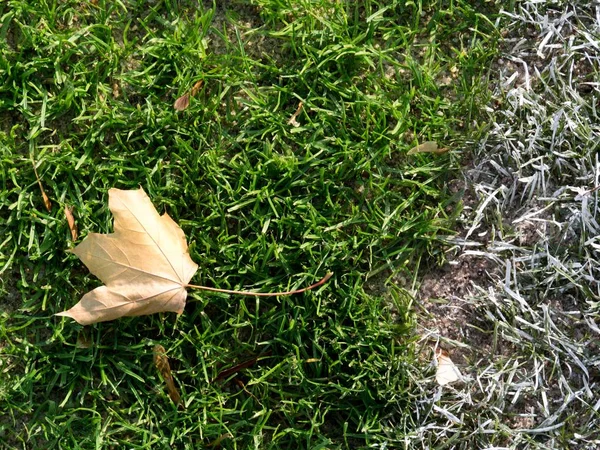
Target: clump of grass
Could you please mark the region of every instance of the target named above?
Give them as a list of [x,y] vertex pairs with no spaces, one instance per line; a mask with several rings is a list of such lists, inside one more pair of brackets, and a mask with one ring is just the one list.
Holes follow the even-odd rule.
[[[2,295],[7,299],[0,317],[0,437],[14,447],[57,445],[63,447],[195,448],[230,434],[220,444],[233,448],[359,447],[392,441],[413,427],[410,391],[414,388],[411,326],[414,320],[408,296],[384,281],[395,272],[414,277],[423,258],[441,258],[439,235],[449,235],[458,205],[445,186],[462,148],[479,131],[478,108],[487,98],[481,83],[486,61],[494,55],[495,30],[486,16],[463,1],[445,7],[437,2],[361,2],[351,6],[337,2],[239,2],[239,10],[168,1],[148,7],[147,2],[61,2],[52,7],[16,0],[1,7],[0,82],[0,266]],[[329,285],[306,295],[277,299],[241,299],[193,293],[184,314],[135,318],[83,328],[70,321],[51,317],[98,283],[66,249],[73,245],[62,209],[72,206],[81,234],[111,231],[105,192],[111,187],[134,189],[142,184],[156,206],[176,219],[191,241],[190,252],[203,269],[194,281],[223,288],[281,289],[314,281],[327,271],[336,273]],[[167,396],[152,363],[152,348],[159,342],[167,351],[186,409],[178,411]],[[453,148],[448,155],[405,157],[406,151],[422,140],[436,140]],[[220,370],[260,354],[267,356],[227,380],[211,383]],[[205,82],[184,111],[174,111],[172,104],[200,80]],[[37,186],[32,161],[55,208],[46,212]],[[296,127],[287,123],[301,101],[304,106]],[[376,294],[367,281],[378,275],[383,281]]]

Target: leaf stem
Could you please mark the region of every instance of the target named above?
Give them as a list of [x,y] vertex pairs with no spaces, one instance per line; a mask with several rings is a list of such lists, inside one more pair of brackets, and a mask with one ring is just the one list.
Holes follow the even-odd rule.
[[260,293],[248,291],[241,291],[222,289],[190,284],[186,285],[186,288],[192,288],[214,292],[232,294],[239,295],[254,296],[269,297],[274,296],[278,296],[291,295],[301,293],[306,291],[311,290],[320,286],[327,282],[333,274],[332,272],[326,274],[321,280],[314,284],[304,288],[290,291],[270,293]]

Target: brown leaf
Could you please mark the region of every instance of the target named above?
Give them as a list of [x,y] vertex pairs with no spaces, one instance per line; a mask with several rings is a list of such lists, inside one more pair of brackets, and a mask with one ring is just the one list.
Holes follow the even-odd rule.
[[196,95],[203,86],[203,80],[199,80],[201,81],[196,82],[190,91],[177,99],[174,103],[174,110],[181,111],[187,109],[190,103],[190,98]]
[[49,198],[45,192],[40,182],[39,186],[41,191],[41,193],[45,207],[49,213],[50,211],[51,213],[52,205],[50,201]]
[[180,97],[175,101],[174,105],[174,109],[178,110],[176,111],[181,111],[187,109],[189,105],[190,100],[190,96],[186,92],[186,94]]
[[71,233],[72,241],[76,241],[78,237],[78,229],[72,212],[72,208],[66,205],[65,206],[64,211],[67,221]]
[[35,176],[41,193],[44,205],[48,212],[51,212],[52,205],[45,191],[35,165],[35,162],[32,160],[33,167]]
[[192,97],[197,95],[197,94],[202,87],[203,85],[203,80],[200,80],[196,82],[192,88],[190,93]]
[[154,358],[154,363],[166,384],[169,397],[177,405],[183,406],[180,400],[180,396],[175,386],[173,377],[172,376],[169,361],[166,355],[166,351],[162,345],[156,344],[153,350]]
[[128,191],[109,189],[109,208],[114,216],[114,233],[106,235],[91,233],[72,251],[81,259],[91,272],[106,284],[88,292],[74,307],[56,315],[70,317],[83,325],[112,320],[126,316],[136,316],[168,311],[182,313],[187,295],[186,288],[198,267],[190,258],[185,236],[182,230],[166,213],[160,216],[143,189]]

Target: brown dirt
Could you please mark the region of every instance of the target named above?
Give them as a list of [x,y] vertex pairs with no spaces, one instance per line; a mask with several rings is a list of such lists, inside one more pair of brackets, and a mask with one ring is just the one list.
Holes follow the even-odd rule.
[[[495,270],[491,262],[483,258],[467,255],[463,255],[455,261],[425,275],[417,296],[419,306],[424,313],[420,314],[418,333],[428,337],[433,344],[439,342],[442,347],[450,351],[453,361],[458,364],[464,364],[470,361],[491,355],[494,349],[494,336],[484,324],[485,319],[480,316],[474,305],[463,300],[473,291],[475,285],[487,285],[491,272]],[[459,346],[450,341],[466,345],[465,347]]]
[[[431,342],[448,350],[453,361],[460,366],[476,360],[487,360],[496,352],[506,353],[509,349],[509,343],[494,340],[493,328],[487,326],[487,319],[481,316],[475,305],[465,300],[476,290],[475,286],[489,287],[500,270],[492,260],[479,256],[463,253],[458,250],[449,258],[449,262],[440,268],[434,268],[422,278],[420,288],[416,295],[420,318],[417,332]],[[456,179],[449,184],[450,193],[462,192],[463,216],[457,224],[458,237],[465,237],[472,221],[469,217],[477,207],[479,201],[476,194],[465,179]],[[475,168],[471,159],[467,158],[464,173],[474,172]],[[490,231],[482,225],[477,232],[484,233]]]

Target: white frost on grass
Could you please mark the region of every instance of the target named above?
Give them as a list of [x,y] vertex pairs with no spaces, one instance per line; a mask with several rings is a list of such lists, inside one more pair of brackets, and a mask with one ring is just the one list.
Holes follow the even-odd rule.
[[489,338],[489,354],[477,349],[477,342],[465,342],[473,347],[473,359],[460,370],[473,376],[473,381],[441,396],[434,386],[424,386],[417,395],[418,447],[433,448],[460,434],[450,448],[512,448],[527,449],[574,448],[592,449],[600,446],[600,226],[599,222],[600,168],[598,153],[600,146],[600,3],[579,0],[574,2],[556,1],[521,1],[513,12],[505,14],[505,54],[495,67],[497,108],[488,107],[491,127],[475,151],[473,166],[463,173],[479,203],[464,217],[466,233],[452,243],[463,251],[462,257],[485,257],[498,269],[488,285],[473,285],[471,294],[460,300],[470,305],[472,324]]

